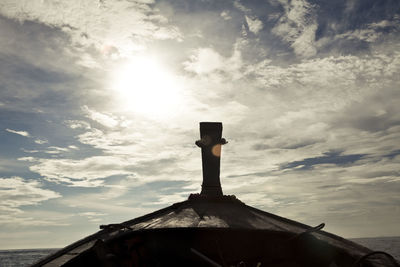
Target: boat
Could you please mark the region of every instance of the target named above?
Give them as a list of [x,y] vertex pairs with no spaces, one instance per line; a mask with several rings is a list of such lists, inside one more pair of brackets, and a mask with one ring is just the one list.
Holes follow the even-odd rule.
[[324,224],[313,227],[248,206],[233,195],[223,195],[220,179],[220,168],[221,146],[228,142],[222,137],[222,122],[200,122],[200,139],[195,144],[201,148],[203,179],[201,193],[191,194],[186,201],[180,202],[146,215],[125,222],[100,226],[101,230],[74,243],[37,262],[33,266],[187,266],[220,266],[261,267],[265,266],[288,267],[303,267],[380,266],[400,266],[392,256],[382,251],[374,251],[339,236],[323,231]]

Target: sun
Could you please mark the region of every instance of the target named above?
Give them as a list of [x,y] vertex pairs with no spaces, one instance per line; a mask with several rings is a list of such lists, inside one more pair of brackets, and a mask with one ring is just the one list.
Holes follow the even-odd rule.
[[126,110],[156,119],[159,118],[163,119],[177,112],[181,101],[181,90],[177,76],[169,71],[153,57],[135,57],[116,69],[114,73],[111,86],[118,100],[119,104]]

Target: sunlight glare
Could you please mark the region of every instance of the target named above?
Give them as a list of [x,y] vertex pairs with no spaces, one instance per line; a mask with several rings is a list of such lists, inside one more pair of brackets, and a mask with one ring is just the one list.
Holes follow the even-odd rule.
[[136,57],[115,71],[112,87],[117,94],[118,101],[126,110],[153,118],[164,118],[172,115],[178,111],[179,106],[181,99],[179,84],[176,76],[168,71],[159,63],[151,57]]

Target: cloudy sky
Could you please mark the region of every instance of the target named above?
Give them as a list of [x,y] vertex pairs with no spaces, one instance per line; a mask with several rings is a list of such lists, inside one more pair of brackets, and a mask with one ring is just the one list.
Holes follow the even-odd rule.
[[0,229],[1,248],[62,247],[97,230],[100,224],[121,222],[186,199],[190,193],[199,192],[202,178],[200,152],[193,142],[199,138],[199,121],[223,121],[223,135],[230,143],[223,147],[221,178],[224,193],[233,194],[249,205],[311,225],[325,222],[327,231],[346,237],[400,236],[400,2],[396,0],[267,0],[263,1],[103,0],[1,0],[0,7]]

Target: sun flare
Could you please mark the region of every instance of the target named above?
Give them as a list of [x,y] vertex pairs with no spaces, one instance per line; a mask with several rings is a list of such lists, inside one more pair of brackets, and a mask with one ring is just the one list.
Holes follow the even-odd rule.
[[181,99],[181,92],[177,76],[170,72],[162,65],[153,58],[138,57],[131,60],[116,70],[114,75],[112,88],[116,92],[119,103],[126,110],[130,111],[154,118],[164,118],[177,112]]

